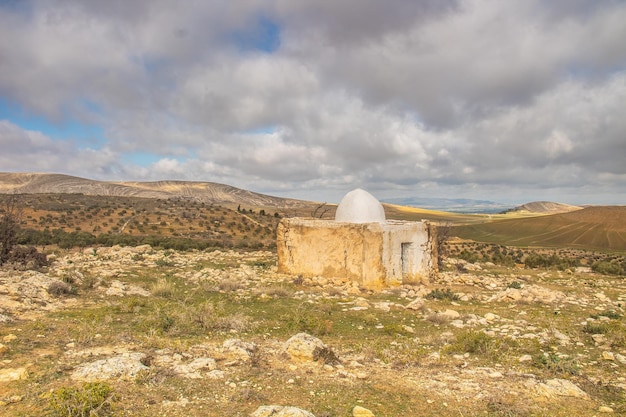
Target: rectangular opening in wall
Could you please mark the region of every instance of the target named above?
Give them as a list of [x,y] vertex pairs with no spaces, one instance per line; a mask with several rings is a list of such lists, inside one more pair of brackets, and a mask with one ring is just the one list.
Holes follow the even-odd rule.
[[414,243],[410,242],[401,243],[401,256],[402,276],[404,277],[412,274],[413,270],[414,248]]

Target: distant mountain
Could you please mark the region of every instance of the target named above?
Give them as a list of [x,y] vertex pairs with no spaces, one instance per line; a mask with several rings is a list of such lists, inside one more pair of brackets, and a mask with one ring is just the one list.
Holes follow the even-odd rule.
[[210,203],[221,203],[240,204],[250,206],[285,208],[296,208],[310,206],[312,202],[276,197],[253,192],[222,184],[210,182],[176,181],[136,182],[117,182],[99,181],[60,174],[36,173],[0,173],[0,193],[39,194],[55,194],[59,193],[110,196],[118,196],[166,199],[181,198]]
[[547,214],[551,214],[566,213],[582,209],[583,207],[554,202],[542,201],[537,201],[524,204],[507,211],[510,212],[528,213]]
[[409,197],[404,198],[393,198],[382,200],[387,203],[404,206],[417,207],[431,210],[435,210],[459,213],[497,213],[511,209],[511,205],[508,205],[486,200],[461,199],[433,198]]

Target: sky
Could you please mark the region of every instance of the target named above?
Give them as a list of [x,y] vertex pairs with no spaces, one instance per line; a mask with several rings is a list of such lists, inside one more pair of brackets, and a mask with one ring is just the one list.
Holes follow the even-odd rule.
[[271,195],[337,203],[346,192],[362,187],[380,199],[418,197],[485,199],[506,204],[545,200],[576,204],[626,204],[626,0],[247,0],[229,1],[215,0],[0,0],[0,172],[54,172],[107,181],[193,180],[217,182]]

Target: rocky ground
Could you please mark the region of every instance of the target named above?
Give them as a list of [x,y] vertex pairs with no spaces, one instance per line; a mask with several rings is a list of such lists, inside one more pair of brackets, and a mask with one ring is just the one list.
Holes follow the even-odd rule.
[[626,414],[626,326],[624,316],[626,279],[593,274],[584,269],[561,271],[505,268],[490,264],[470,264],[452,258],[437,278],[421,286],[406,286],[374,292],[340,280],[295,277],[276,273],[275,254],[268,252],[172,252],[143,247],[91,248],[54,254],[47,271],[0,270],[0,414],[9,416],[32,415],[80,415],[59,412],[59,392],[87,390],[99,381],[112,389],[102,405],[94,406],[93,415],[238,416],[396,416],[403,415],[462,416],[477,415],[500,416]]

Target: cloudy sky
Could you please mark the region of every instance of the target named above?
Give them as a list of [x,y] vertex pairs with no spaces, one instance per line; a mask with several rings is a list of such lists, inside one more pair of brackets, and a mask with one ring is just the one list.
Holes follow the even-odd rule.
[[512,203],[548,200],[579,204],[626,204],[626,1],[602,0],[204,0],[175,2],[170,0],[0,0],[0,171],[62,173],[102,180],[149,180],[174,179],[218,182],[274,195],[333,202],[355,187],[365,188],[379,198],[414,197],[473,198]]

